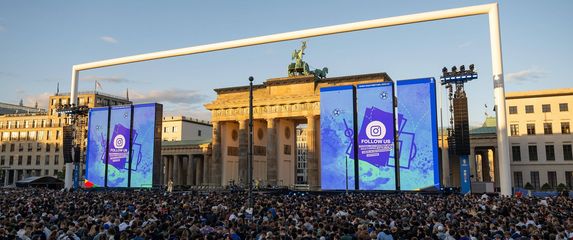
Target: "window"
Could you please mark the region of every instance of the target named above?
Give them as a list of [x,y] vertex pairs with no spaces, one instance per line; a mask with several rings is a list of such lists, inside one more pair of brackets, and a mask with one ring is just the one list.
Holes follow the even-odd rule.
[[521,161],[521,157],[520,146],[512,146],[512,153],[513,161]]
[[51,156],[47,155],[45,157],[45,164],[46,166],[50,164],[50,157]]
[[10,146],[10,152],[13,152],[15,148],[15,144],[13,143],[11,143]]
[[53,176],[57,176],[58,174],[58,170],[53,170]]
[[561,122],[561,133],[564,134],[569,134],[571,133],[570,128],[570,123],[568,122]]
[[0,165],[5,165],[5,156],[0,156]]
[[548,174],[548,182],[551,187],[551,188],[555,189],[555,188],[557,185],[557,179],[556,172],[554,171],[549,171]]
[[521,188],[523,187],[523,179],[522,172],[514,172],[514,187]]
[[538,160],[537,147],[536,145],[530,145],[529,147],[528,145],[529,155],[529,160],[532,161],[536,161]]
[[49,175],[49,170],[46,169],[44,172],[44,175],[47,176]]
[[517,106],[509,106],[509,114],[517,114]]
[[567,188],[572,189],[573,187],[573,172],[571,171],[567,171],[565,172],[566,186]]
[[540,184],[539,173],[538,171],[532,171],[531,174],[531,184],[533,185],[534,189],[538,189],[540,188]]
[[551,112],[551,105],[549,104],[543,104],[542,107],[542,112]]
[[50,152],[51,143],[50,145],[50,143],[46,143],[46,152]]
[[36,155],[36,158],[35,165],[40,165],[40,155]]
[[570,144],[564,144],[563,147],[563,152],[564,160],[573,160],[572,145]]
[[517,124],[510,124],[510,132],[511,136],[518,136],[519,134],[519,125]]
[[56,130],[56,134],[55,139],[58,140],[59,139],[60,131],[58,130]]
[[58,165],[59,163],[59,155],[55,155],[54,158],[54,165]]
[[14,156],[9,156],[9,165],[13,165],[14,163]]
[[22,165],[23,160],[23,156],[18,156],[18,165]]
[[544,134],[552,134],[552,123],[544,123]]
[[19,152],[23,152],[24,148],[22,144],[23,143],[19,143]]
[[174,125],[172,128],[172,132],[175,133],[177,129],[176,128]]
[[560,103],[559,106],[560,112],[567,112],[568,110],[568,103]]
[[545,148],[546,156],[546,160],[549,161],[555,161],[555,156],[554,145],[546,145]]
[[55,143],[55,152],[59,152],[59,143]]
[[528,123],[527,126],[527,134],[530,135],[535,135],[535,124],[533,123]]
[[36,149],[37,152],[41,151],[41,143],[35,143],[37,144]]
[[164,127],[163,130],[164,133],[168,132],[167,131],[167,127]]
[[532,105],[526,105],[525,108],[525,112],[528,113],[534,113],[534,106]]
[[201,130],[198,130],[198,136],[201,136],[202,134]]
[[27,156],[27,160],[26,165],[31,165],[32,160],[32,156]]
[[6,150],[6,144],[2,144],[1,147],[1,152],[5,152]]

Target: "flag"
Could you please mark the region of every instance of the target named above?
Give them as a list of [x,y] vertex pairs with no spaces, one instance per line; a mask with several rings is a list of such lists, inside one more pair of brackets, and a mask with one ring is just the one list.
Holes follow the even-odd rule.
[[96,86],[96,90],[97,88],[102,89],[102,85],[96,80],[95,82]]

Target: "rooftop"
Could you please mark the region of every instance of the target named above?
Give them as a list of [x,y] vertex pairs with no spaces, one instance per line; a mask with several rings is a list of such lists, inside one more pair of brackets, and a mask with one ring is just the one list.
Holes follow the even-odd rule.
[[29,113],[33,113],[46,112],[46,110],[44,109],[32,107],[17,105],[16,104],[4,103],[0,102],[0,115],[9,114],[16,114]]
[[506,93],[506,99],[532,98],[535,97],[543,97],[562,96],[573,95],[573,88],[561,88],[559,89],[535,90],[531,91],[514,92],[510,92]]

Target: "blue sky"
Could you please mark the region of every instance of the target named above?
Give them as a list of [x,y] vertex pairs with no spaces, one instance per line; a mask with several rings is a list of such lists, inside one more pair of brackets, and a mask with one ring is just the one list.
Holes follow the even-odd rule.
[[[0,102],[16,103],[22,98],[28,106],[38,101],[41,106],[47,105],[47,97],[55,92],[58,81],[62,92],[68,92],[72,65],[82,63],[156,51],[186,47],[276,33],[421,12],[489,3],[489,1],[220,1],[15,1],[0,0]],[[329,76],[340,76],[365,73],[386,72],[395,80],[425,77],[439,77],[443,66],[475,64],[481,78],[466,85],[470,106],[470,120],[474,125],[484,120],[485,104],[492,115],[493,97],[487,16],[475,16],[465,18],[380,29],[307,39],[306,61],[314,68],[329,67]],[[91,70],[80,73],[80,90],[93,90],[95,79],[102,83],[101,91],[123,96],[128,87],[131,98],[137,101],[158,101],[164,103],[168,114],[176,114],[208,119],[209,115],[202,105],[214,99],[213,88],[227,87],[248,84],[248,76],[254,76],[258,84],[269,78],[286,76],[286,67],[290,61],[291,52],[300,46],[300,40],[279,43]],[[500,15],[506,91],[516,91],[573,87],[573,80],[567,73],[573,58],[573,5],[573,1],[513,1],[500,2]]]

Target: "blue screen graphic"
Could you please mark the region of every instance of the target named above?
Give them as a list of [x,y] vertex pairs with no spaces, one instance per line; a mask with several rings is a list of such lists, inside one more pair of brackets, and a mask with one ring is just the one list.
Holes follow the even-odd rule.
[[86,173],[85,177],[86,181],[91,182],[94,187],[104,187],[105,181],[105,168],[107,132],[108,128],[108,108],[98,108],[96,109],[91,109],[89,113],[88,140],[87,144],[86,167]]
[[393,161],[395,136],[393,92],[393,82],[382,82],[380,83],[366,84],[358,85],[356,90],[357,98],[358,142],[359,176],[359,189],[364,190],[396,190],[396,174]]
[[320,100],[321,104],[320,109],[321,159],[321,188],[325,190],[341,190],[346,189],[347,182],[349,189],[355,189],[354,160],[352,155],[354,132],[354,99],[354,86],[338,86],[336,87],[321,88],[320,93]]
[[108,157],[107,187],[128,187],[129,167],[130,128],[131,122],[131,106],[115,106],[111,108],[110,125],[110,131]]
[[424,78],[422,79],[417,79],[397,81],[398,115],[398,140],[400,156],[400,182],[401,190],[418,190],[434,188],[439,188],[440,184],[437,136],[437,116],[436,105],[435,82],[434,78]]
[[156,104],[142,104],[134,106],[133,133],[132,159],[131,174],[131,187],[152,187],[153,176],[154,142]]

